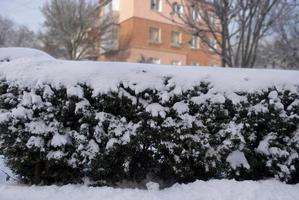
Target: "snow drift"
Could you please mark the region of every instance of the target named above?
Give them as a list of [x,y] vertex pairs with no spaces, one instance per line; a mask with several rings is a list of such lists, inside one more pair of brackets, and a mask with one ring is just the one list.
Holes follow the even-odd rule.
[[0,66],[0,75],[8,81],[13,82],[22,86],[33,87],[43,83],[49,83],[55,85],[63,85],[70,90],[79,83],[85,83],[93,88],[95,93],[111,91],[117,90],[117,87],[120,82],[138,92],[149,88],[162,91],[167,89],[163,83],[165,78],[169,78],[169,85],[175,86],[175,92],[180,93],[197,85],[201,82],[209,82],[214,91],[229,92],[229,91],[240,92],[251,92],[264,89],[270,87],[287,87],[291,90],[294,85],[299,85],[298,71],[278,70],[249,69],[206,67],[174,66],[146,64],[107,62],[70,61],[56,60],[42,52],[36,50],[20,48],[0,48],[0,59],[9,58],[12,62],[3,62]]
[[159,191],[150,191],[134,189],[116,189],[108,187],[104,187],[98,188],[94,187],[78,186],[71,185],[60,187],[55,186],[43,187],[29,187],[10,185],[0,185],[0,199],[3,200],[78,200],[86,199],[93,200],[103,199],[112,200],[178,200],[184,199],[191,200],[266,200],[274,199],[281,200],[299,200],[299,185],[287,185],[274,181],[263,181],[259,182],[247,181],[242,182],[223,180],[213,180],[208,182],[198,181],[185,185],[176,185],[167,189]]

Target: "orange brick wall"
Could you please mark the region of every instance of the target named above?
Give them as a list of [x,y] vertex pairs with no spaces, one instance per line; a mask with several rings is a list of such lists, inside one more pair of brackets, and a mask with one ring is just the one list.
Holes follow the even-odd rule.
[[[142,55],[149,57],[154,57],[153,53],[149,52],[154,51],[159,52],[161,61],[161,64],[170,64],[169,60],[180,60],[182,64],[189,64],[192,62],[196,62],[202,65],[219,65],[219,59],[217,55],[215,55],[208,51],[206,47],[200,42],[200,49],[191,49],[189,42],[191,38],[190,33],[184,32],[184,30],[175,25],[164,23],[136,17],[134,17],[125,21],[119,25],[119,46],[121,51],[116,54],[112,54],[100,57],[101,59],[108,60],[115,60],[137,62],[136,57],[136,52],[140,52],[140,59]],[[161,43],[153,43],[149,41],[149,27],[158,27],[161,31]],[[180,31],[182,35],[182,45],[179,47],[173,47],[171,44],[171,31]],[[135,49],[134,51],[130,51],[130,49]],[[181,59],[184,57],[186,59]]]

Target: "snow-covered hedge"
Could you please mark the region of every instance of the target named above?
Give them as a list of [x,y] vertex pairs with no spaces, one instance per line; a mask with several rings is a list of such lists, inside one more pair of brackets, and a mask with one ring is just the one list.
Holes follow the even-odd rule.
[[95,184],[106,185],[115,185],[124,183],[141,184],[151,180],[160,182],[169,186],[175,182],[189,182],[199,179],[205,180],[213,178],[257,179],[274,178],[291,183],[299,183],[299,79],[299,73],[294,71],[252,70],[161,66],[134,64],[61,61],[43,57],[38,59],[21,59],[11,60],[0,63],[0,154],[4,155],[8,165],[24,182],[48,184],[55,183],[74,183],[89,179]]

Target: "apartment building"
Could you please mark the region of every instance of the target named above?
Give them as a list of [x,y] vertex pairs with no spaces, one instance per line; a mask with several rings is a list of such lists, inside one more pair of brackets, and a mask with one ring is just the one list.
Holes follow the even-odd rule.
[[[101,48],[98,58],[99,60],[112,61],[139,62],[143,62],[161,64],[186,65],[197,65],[212,66],[219,65],[220,61],[219,56],[214,53],[211,49],[201,42],[199,37],[193,34],[190,30],[179,23],[180,20],[178,15],[182,14],[188,9],[184,9],[185,4],[180,4],[181,0],[177,2],[173,0],[169,3],[165,0],[109,0],[101,8],[100,14],[102,18],[107,15],[115,17],[117,25],[108,33],[109,41],[107,36],[103,37],[102,44],[105,48]],[[199,17],[195,12],[191,15],[195,18]],[[215,43],[211,38],[211,43]]]

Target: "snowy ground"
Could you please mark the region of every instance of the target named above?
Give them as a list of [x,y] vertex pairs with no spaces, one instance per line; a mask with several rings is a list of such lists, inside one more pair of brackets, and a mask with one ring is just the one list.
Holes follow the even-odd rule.
[[38,187],[34,186],[30,187],[11,185],[0,185],[0,199],[3,200],[81,200],[85,199],[92,200],[97,200],[101,199],[106,200],[183,200],[181,199],[190,200],[299,200],[299,185],[286,185],[282,183],[274,181],[268,181],[256,182],[250,181],[238,182],[231,180],[214,180],[207,182],[199,181],[185,185],[176,185],[170,188],[158,191],[154,190],[155,191],[132,189],[115,189],[107,187],[95,188],[91,187],[70,185],[61,187],[54,186],[44,187]]
[[[206,182],[202,181],[198,181],[189,184],[175,185],[170,188],[162,190],[151,190],[129,189],[116,189],[108,187],[91,187],[75,185],[69,185],[61,187],[55,186],[40,187],[34,186],[24,186],[5,182],[5,176],[0,172],[0,200],[85,200],[151,200],[224,200],[299,200],[299,184],[295,185],[289,185],[273,180],[254,182],[256,181],[247,181],[239,182],[232,180],[214,180]],[[0,168],[8,172],[11,172],[4,165],[0,156]]]
[[[13,174],[10,169],[6,167],[3,160],[3,156],[0,155],[0,185],[4,184],[6,182],[6,178],[8,176],[4,173],[10,174],[8,175],[13,175]],[[1,200],[1,197],[0,199]]]

